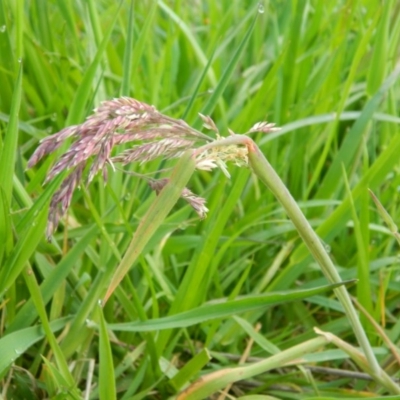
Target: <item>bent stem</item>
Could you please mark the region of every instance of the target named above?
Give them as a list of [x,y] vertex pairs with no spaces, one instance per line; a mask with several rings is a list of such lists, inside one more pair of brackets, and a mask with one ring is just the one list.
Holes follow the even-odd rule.
[[[324,274],[331,283],[340,283],[342,280],[333,263],[322,244],[320,239],[312,228],[294,199],[278,175],[253,140],[247,136],[243,135],[233,135],[225,139],[207,144],[198,149],[194,153],[199,153],[205,149],[219,146],[236,145],[246,146],[248,150],[249,165],[257,176],[271,191],[283,207],[295,226],[299,234],[315,259],[320,266]],[[334,290],[344,309],[346,315],[349,320],[359,344],[362,349],[371,368],[374,372],[375,376],[380,376],[382,371],[376,359],[364,330],[361,324],[357,313],[345,288],[342,286]]]
[[[281,204],[292,221],[301,237],[313,256],[320,266],[324,274],[331,283],[340,283],[342,280],[333,263],[322,244],[320,239],[311,226],[294,199],[278,175],[253,140],[247,137],[244,142],[248,149],[249,162],[252,169],[257,176],[272,192]],[[370,344],[346,289],[342,286],[334,289],[335,293],[342,305],[353,329],[355,335],[366,357],[371,368],[378,377],[381,373],[381,369],[375,357]]]

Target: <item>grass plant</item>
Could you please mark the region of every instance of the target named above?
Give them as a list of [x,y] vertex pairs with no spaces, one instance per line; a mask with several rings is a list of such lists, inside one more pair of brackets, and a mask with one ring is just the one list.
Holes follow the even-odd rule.
[[[399,6],[394,0],[336,1],[195,2],[171,1],[4,1],[0,5],[0,395],[4,399],[282,399],[392,399],[400,397],[399,236],[396,222],[399,217],[399,53],[400,29]],[[108,106],[126,107],[122,96],[157,107],[139,110],[131,120],[149,118],[144,131],[175,139],[162,144],[145,135],[133,150],[131,140],[121,140],[118,152],[106,146],[110,139],[107,135],[94,153],[83,139],[91,132],[108,132],[110,125],[97,125]],[[55,146],[49,137],[58,131],[66,137]],[[278,132],[258,122],[269,120],[282,128]],[[118,134],[125,135],[129,129],[118,119]],[[85,120],[97,107],[99,119]],[[35,153],[41,139],[43,153]],[[91,167],[85,165],[93,154]]]

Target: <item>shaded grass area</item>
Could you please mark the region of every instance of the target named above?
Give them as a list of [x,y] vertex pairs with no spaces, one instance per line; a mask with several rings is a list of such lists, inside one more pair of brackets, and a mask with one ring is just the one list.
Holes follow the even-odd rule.
[[[398,384],[400,323],[398,306],[400,293],[398,243],[368,192],[370,187],[395,223],[399,218],[399,103],[398,68],[400,25],[396,1],[322,1],[218,2],[147,2],[7,1],[0,2],[0,293],[0,373],[3,398],[167,399],[216,398],[389,398],[397,390],[381,384],[363,357],[342,307],[278,201],[249,170],[230,167],[231,180],[219,172],[195,172],[188,186],[207,199],[208,217],[201,222],[188,206],[178,201],[103,308],[98,306],[139,224],[156,199],[144,180],[110,168],[106,187],[98,175],[90,186],[76,190],[67,216],[49,243],[44,236],[49,200],[63,177],[43,186],[43,181],[55,158],[51,156],[32,170],[24,170],[40,138],[82,121],[101,101],[123,95],[149,103],[173,118],[184,118],[193,128],[202,129],[198,113],[211,114],[221,132],[245,132],[258,121],[271,120],[283,128],[279,132],[252,136],[287,186],[315,230],[343,280],[358,280],[345,287],[363,309],[360,318],[380,368]],[[157,160],[124,168],[143,174],[175,166],[173,161]],[[203,375],[203,387],[189,386]],[[225,394],[217,393],[231,383]],[[314,326],[326,333],[317,335]]]

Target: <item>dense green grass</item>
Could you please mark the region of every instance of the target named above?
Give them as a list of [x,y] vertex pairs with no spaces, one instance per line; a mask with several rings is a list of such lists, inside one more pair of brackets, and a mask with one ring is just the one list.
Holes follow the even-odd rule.
[[[395,0],[317,1],[306,0],[253,2],[229,1],[93,1],[3,0],[0,4],[0,386],[3,399],[167,399],[224,398],[259,399],[398,398],[400,391],[399,244],[367,191],[370,187],[395,222],[399,220],[400,93],[399,88],[400,8]],[[278,132],[252,136],[294,197],[324,245],[343,280],[355,280],[345,287],[357,301],[361,322],[372,348],[370,356],[360,347],[344,309],[279,202],[251,170],[230,165],[231,180],[218,171],[193,173],[188,186],[207,200],[210,215],[202,222],[184,202],[178,201],[154,233],[106,304],[100,303],[141,221],[147,221],[158,200],[145,181],[121,171],[109,172],[109,182],[105,187],[99,174],[89,186],[76,191],[68,214],[49,243],[44,236],[49,202],[62,177],[42,185],[55,155],[26,172],[26,163],[41,139],[69,125],[81,123],[101,101],[120,96],[134,97],[175,118],[182,118],[200,130],[199,112],[213,116],[221,132],[245,132],[258,121],[270,120],[283,128]],[[160,160],[125,167],[146,174],[176,163]],[[192,385],[201,375],[205,377],[196,394]],[[217,393],[231,383],[228,395]]]

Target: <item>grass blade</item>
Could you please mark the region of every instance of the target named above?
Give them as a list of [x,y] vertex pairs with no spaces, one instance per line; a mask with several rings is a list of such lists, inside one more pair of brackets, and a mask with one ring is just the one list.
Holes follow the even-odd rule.
[[68,383],[70,390],[74,392],[76,391],[76,385],[71,373],[68,368],[68,364],[51,329],[44,304],[36,278],[30,267],[24,270],[24,277],[30,294],[40,318],[44,332],[54,354],[56,362],[63,380]]
[[[18,136],[18,122],[22,91],[22,86],[23,66],[20,62],[11,105],[10,118],[4,140],[4,144],[0,154],[0,186],[3,189],[6,203],[11,205],[12,189],[12,185],[17,152]],[[0,221],[0,225],[3,225],[1,219]]]
[[[0,359],[0,377],[4,376],[4,374],[9,366],[31,346],[44,338],[44,331],[40,325],[37,325],[16,331],[9,335],[6,335],[0,338],[0,352],[2,356]],[[50,325],[52,332],[56,332],[64,328],[71,319],[71,317],[65,317],[51,322]]]
[[44,236],[37,233],[39,232],[43,232],[47,221],[47,210],[45,207],[33,220],[33,224],[29,227],[24,235],[20,237],[18,242],[3,266],[0,272],[0,293],[3,294],[13,283],[19,274],[21,273],[27,262],[34,252]]
[[203,349],[197,354],[188,362],[185,365],[169,382],[178,390],[196,375],[197,375],[202,368],[211,360],[211,356],[207,349]]
[[377,28],[373,50],[374,48],[367,79],[367,93],[371,96],[378,90],[385,76],[387,64],[386,60],[389,44],[388,35],[390,27],[390,17],[393,12],[393,2],[391,0],[384,2],[383,15],[380,19],[379,25]]
[[105,303],[117,286],[134,263],[147,243],[164,220],[181,195],[182,191],[189,180],[194,171],[195,163],[189,150],[180,159],[176,165],[170,179],[169,183],[165,186],[156,199],[143,218],[122,260],[114,274],[104,299]]
[[162,318],[145,321],[124,323],[120,324],[109,324],[109,328],[116,331],[129,331],[133,332],[152,331],[177,328],[181,328],[190,326],[214,319],[230,317],[235,314],[258,309],[273,305],[281,304],[313,296],[319,293],[335,289],[347,283],[346,281],[338,284],[322,286],[317,288],[291,291],[275,292],[259,295],[244,296],[235,300],[227,301],[223,300],[210,303],[185,312]]
[[130,91],[131,79],[131,75],[133,70],[132,66],[133,54],[140,59],[137,53],[132,51],[133,47],[134,29],[134,0],[131,0],[130,4],[129,13],[129,17],[127,29],[127,33],[126,44],[124,52],[123,67],[122,84],[121,82],[120,96],[129,96]]
[[357,245],[358,271],[357,275],[359,280],[357,287],[357,298],[361,305],[371,314],[373,309],[372,299],[370,295],[371,291],[371,285],[370,281],[371,279],[368,260],[368,253],[365,248],[360,221],[358,217],[352,196],[350,187],[344,166],[343,169],[343,179],[350,202],[351,206],[352,214]]
[[[98,234],[97,227],[94,227],[88,231],[61,260],[59,263],[46,278],[41,285],[41,294],[45,305],[47,305],[58,288],[66,278],[78,261],[84,251],[88,248],[90,243]],[[7,328],[6,334],[17,331],[34,322],[37,316],[37,310],[36,310],[32,299],[29,299],[21,308],[10,325]]]
[[209,396],[227,385],[240,380],[246,379],[265,372],[269,370],[281,367],[295,360],[297,363],[301,363],[302,358],[305,354],[313,352],[317,350],[328,342],[326,339],[318,340],[322,338],[316,338],[299,345],[288,349],[257,363],[241,367],[223,369],[209,374],[203,377],[188,388],[179,395],[176,400],[201,400]]
[[110,37],[117,19],[122,2],[108,28],[92,62],[86,72],[76,92],[68,113],[68,117],[66,121],[66,125],[72,125],[78,123],[83,120],[86,112],[86,104],[91,94],[91,90],[96,73],[101,63],[103,55],[109,42]]
[[[207,64],[207,58],[187,24],[169,7],[161,0],[159,0],[158,4],[162,10],[166,12],[166,13],[177,25],[182,31],[185,35],[189,41],[192,47],[194,52],[203,68],[206,68]],[[215,86],[217,81],[213,70],[209,68],[207,75],[209,79],[212,86]]]
[[385,94],[396,81],[400,74],[400,64],[398,64],[395,69],[387,79],[383,83],[375,95],[368,101],[359,117],[345,138],[338,153],[335,157],[316,194],[316,198],[328,198],[337,188],[340,181],[342,163],[347,169],[356,151],[359,147],[364,131],[372,116],[380,104]]
[[4,244],[0,247],[0,266],[3,261],[3,256],[8,257],[13,247],[12,221],[9,212],[10,208],[5,195],[4,191],[0,186],[0,243]]
[[[256,15],[242,40],[229,63],[228,64],[222,76],[209,99],[205,105],[202,110],[202,114],[207,115],[211,114],[224,91],[227,86],[238,63],[241,56],[252,33],[257,20],[259,15],[258,9],[257,8]],[[196,127],[196,123],[194,124]]]
[[100,400],[112,400],[116,399],[116,393],[115,378],[112,354],[111,347],[106,325],[103,314],[102,310],[99,306],[99,314],[100,322],[99,331],[100,335],[99,352],[99,391],[100,395],[99,396]]
[[[134,56],[131,67],[134,74],[139,76],[138,72],[139,66],[142,61],[143,54],[145,50],[146,43],[149,43],[151,40],[151,35],[152,33],[150,28],[154,25],[154,21],[156,13],[158,6],[158,2],[152,2],[148,11],[147,9],[147,14],[145,22],[137,38],[134,48],[132,52]],[[137,93],[142,90],[141,85],[133,85],[133,90]],[[135,95],[138,96],[138,94]]]

